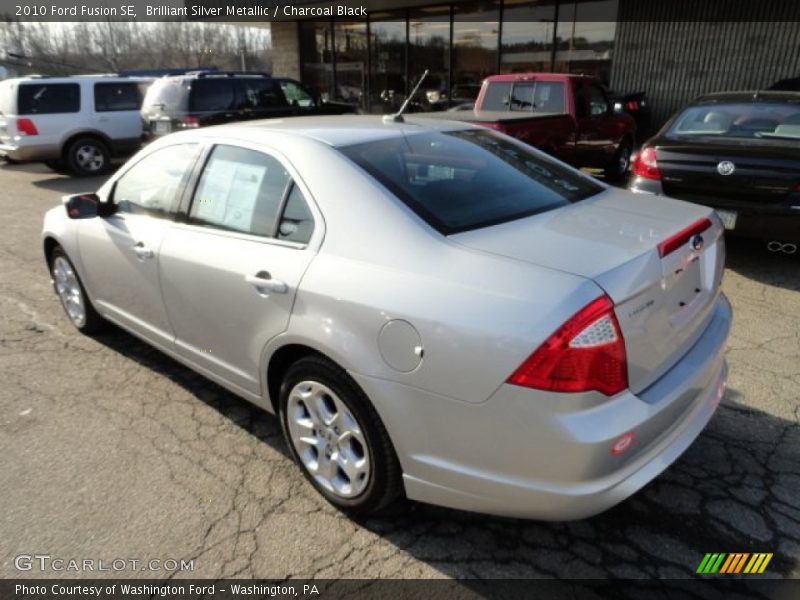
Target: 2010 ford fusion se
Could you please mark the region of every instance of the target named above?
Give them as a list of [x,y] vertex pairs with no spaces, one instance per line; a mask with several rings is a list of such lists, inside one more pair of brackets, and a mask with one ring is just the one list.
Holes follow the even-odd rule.
[[400,496],[449,507],[504,515],[557,520],[587,517],[620,502],[658,475],[690,445],[711,418],[724,391],[727,369],[723,354],[732,312],[720,289],[724,259],[723,228],[711,209],[666,198],[637,196],[609,187],[509,137],[461,123],[355,117],[308,117],[222,126],[169,135],[142,150],[94,194],[72,196],[44,217],[44,249],[55,289],[73,325],[91,334],[109,320],[240,396],[279,416],[289,449],[309,481],[330,503],[351,514],[375,512]]

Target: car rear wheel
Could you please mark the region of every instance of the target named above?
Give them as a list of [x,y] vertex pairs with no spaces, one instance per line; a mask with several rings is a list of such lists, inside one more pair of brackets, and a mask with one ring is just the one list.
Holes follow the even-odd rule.
[[361,515],[373,513],[391,504],[401,493],[400,466],[388,435],[372,404],[353,379],[341,368],[323,357],[311,356],[299,360],[288,369],[281,386],[279,411],[283,431],[293,459],[298,463],[307,479],[328,501],[339,509],[353,515]]
[[86,334],[92,334],[101,331],[105,323],[101,316],[96,312],[74,267],[61,247],[56,247],[51,254],[50,268],[54,289],[69,319],[78,330]]
[[612,162],[605,168],[605,180],[613,182],[619,182],[627,175],[633,148],[630,139],[624,139],[619,146]]
[[96,138],[87,137],[80,138],[71,143],[66,152],[66,161],[71,171],[75,174],[81,176],[92,176],[102,174],[108,170],[110,163],[110,154],[108,149],[104,143]]

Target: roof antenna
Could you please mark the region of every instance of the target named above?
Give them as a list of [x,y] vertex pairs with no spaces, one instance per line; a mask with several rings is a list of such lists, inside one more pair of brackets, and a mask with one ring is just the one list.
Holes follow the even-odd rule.
[[403,114],[408,105],[415,95],[428,74],[430,70],[426,69],[411,93],[404,102],[397,113],[383,116],[383,123],[392,123],[390,122],[400,123],[404,122]]

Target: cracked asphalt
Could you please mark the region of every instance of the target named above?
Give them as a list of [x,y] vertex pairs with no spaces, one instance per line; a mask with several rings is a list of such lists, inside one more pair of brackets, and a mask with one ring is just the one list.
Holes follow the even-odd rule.
[[[0,577],[113,576],[138,577],[525,578],[679,578],[692,577],[705,552],[775,552],[764,577],[800,578],[800,258],[770,255],[757,244],[731,242],[723,287],[736,310],[729,346],[730,382],[720,409],[703,435],[673,466],[634,497],[598,517],[572,523],[550,523],[502,519],[409,503],[388,516],[355,523],[328,506],[310,487],[290,461],[275,418],[255,408],[117,329],[93,340],[72,329],[50,287],[39,238],[43,214],[64,194],[95,189],[99,181],[70,179],[38,166],[2,166],[0,173],[0,489]],[[14,556],[35,553],[70,559],[194,559],[194,572],[126,571],[115,573],[17,571]]]

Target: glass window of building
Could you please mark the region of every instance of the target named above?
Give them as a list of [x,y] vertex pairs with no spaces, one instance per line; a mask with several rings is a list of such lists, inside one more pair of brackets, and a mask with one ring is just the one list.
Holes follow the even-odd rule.
[[450,5],[425,7],[411,12],[409,23],[409,68],[410,88],[414,86],[427,68],[430,72],[419,90],[412,109],[435,110],[447,105],[449,95],[450,77]]
[[314,92],[320,95],[323,100],[334,99],[334,69],[332,24],[328,21],[299,21],[302,71],[301,75],[303,83]]
[[556,0],[505,0],[503,14],[500,73],[550,72],[552,63],[553,40],[556,24]]
[[484,78],[497,72],[497,54],[498,46],[500,1],[454,4],[453,33],[453,60],[452,91],[449,105],[456,105],[472,102],[477,98],[481,82]]
[[335,21],[334,26],[334,36],[336,63],[336,88],[335,99],[341,101],[357,105],[363,109],[366,107],[367,54],[368,50],[366,22],[343,22]]
[[618,0],[582,0],[561,2],[559,9],[554,70],[559,71],[595,75],[607,84],[610,78],[611,58],[615,37]]
[[403,13],[373,13],[370,17],[370,95],[369,110],[376,113],[390,113],[396,111],[405,99],[407,91],[406,86],[406,57],[407,25]]

